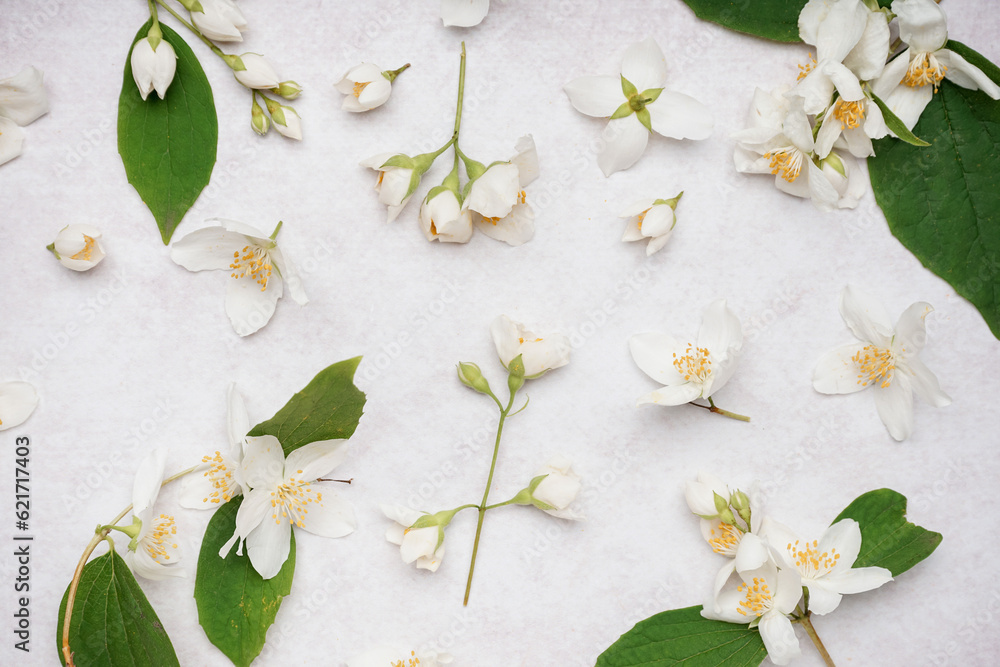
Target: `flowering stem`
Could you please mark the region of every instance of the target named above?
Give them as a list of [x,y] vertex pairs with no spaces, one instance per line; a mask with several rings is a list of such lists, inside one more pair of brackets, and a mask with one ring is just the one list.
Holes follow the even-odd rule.
[[745,422],[750,422],[751,418],[747,416],[725,410],[717,407],[712,399],[708,397],[709,406],[706,406],[692,402],[688,403],[693,406],[708,410],[711,412],[733,419]]
[[[71,619],[78,587],[82,577],[83,570],[91,554],[102,541],[107,540],[111,549],[113,549],[113,543],[108,535],[114,526],[133,508],[130,503],[108,525],[96,527],[95,534],[85,549],[77,565],[68,590],[65,613],[63,618],[62,641],[61,650],[67,667],[74,667],[69,640]],[[194,466],[163,480],[161,487],[196,470],[200,466]]]
[[147,0],[152,21],[152,26],[158,26],[158,15],[155,2],[154,0]]
[[490,509],[487,503],[497,460],[504,422],[513,404],[517,390],[510,392],[510,397],[507,406],[501,411],[490,470],[486,486],[481,504],[478,506],[479,510],[477,526],[466,589],[464,597],[463,606],[467,606],[470,593],[481,534],[486,510]]
[[391,82],[393,82],[400,74],[412,65],[408,63],[395,70],[387,70],[382,72],[382,74],[385,78]]
[[460,130],[464,92],[464,87],[466,67],[466,52],[464,40],[461,44],[460,71],[455,122],[453,135],[457,138]]
[[813,643],[823,659],[827,667],[837,667],[815,630],[810,619],[811,614],[807,612],[802,616],[794,618],[792,622],[797,622],[801,624],[806,631]]

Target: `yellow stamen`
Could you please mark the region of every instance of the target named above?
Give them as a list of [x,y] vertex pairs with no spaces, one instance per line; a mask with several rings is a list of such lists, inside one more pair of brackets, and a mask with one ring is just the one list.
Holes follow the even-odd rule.
[[803,153],[793,146],[790,146],[765,153],[763,157],[770,160],[771,174],[780,175],[783,179],[790,183],[794,182],[799,175],[802,167],[803,159]]
[[817,66],[817,62],[814,56],[810,52],[809,57],[809,61],[804,64],[799,64],[798,66],[799,72],[796,79],[800,81],[803,79]]
[[865,116],[864,100],[852,101],[846,101],[840,98],[837,102],[834,108],[834,117],[841,122],[841,129],[848,128],[853,129],[859,127]]
[[688,381],[693,380],[704,383],[712,373],[711,362],[708,349],[702,348],[696,348],[689,345],[686,350],[686,354],[682,356],[678,357],[677,353],[673,353],[673,364],[679,373]]
[[752,584],[741,583],[738,587],[738,591],[745,594],[745,599],[739,602],[739,607],[737,610],[740,614],[745,616],[752,615],[758,617],[770,610],[772,599],[771,593],[764,579],[755,577]]
[[227,467],[220,452],[216,451],[214,456],[204,456],[202,462],[210,465],[209,469],[202,475],[208,478],[215,490],[209,496],[204,498],[202,502],[221,503],[227,502],[233,497],[236,484],[233,471]]
[[[503,219],[503,218],[499,216],[493,217],[485,217],[484,215],[483,220],[489,222],[495,226],[497,225],[499,221]],[[521,190],[518,195],[516,203],[519,204],[526,204],[526,192],[523,190]]]
[[837,563],[840,557],[835,548],[829,551],[820,553],[818,549],[818,541],[814,539],[813,543],[806,542],[804,548],[799,548],[799,540],[785,547],[792,557],[798,570],[803,577],[811,578],[827,574]]
[[71,259],[88,261],[92,259],[92,254],[97,241],[91,237],[83,234],[85,241],[85,245],[83,249],[71,256]]
[[278,525],[286,518],[293,524],[300,528],[304,526],[303,515],[308,513],[308,504],[313,503],[321,504],[321,494],[316,493],[310,483],[303,483],[301,479],[290,477],[271,492],[272,517]]
[[940,83],[945,76],[948,68],[940,63],[932,53],[917,53],[911,62],[903,79],[903,83],[910,87],[922,87],[928,85],[933,85],[936,92]]
[[647,209],[641,213],[637,217],[637,221],[638,229],[641,231],[644,219],[648,213],[652,209]]
[[717,526],[713,527],[711,531],[712,538],[708,539],[709,544],[716,553],[729,556],[734,556],[742,538],[743,533],[733,525],[724,523],[720,521]]
[[252,246],[248,245],[243,248],[242,253],[234,253],[234,261],[229,265],[232,270],[231,277],[238,278],[249,277],[261,286],[261,291],[265,291],[272,271],[269,255],[265,249],[257,245]]
[[178,544],[166,541],[173,535],[177,533],[174,517],[161,513],[153,522],[153,527],[141,541],[142,546],[153,560],[159,562],[169,560],[171,557],[167,550],[170,549],[174,550],[178,549]]
[[360,95],[363,91],[371,82],[355,82],[353,88],[353,96],[358,99]]
[[869,345],[864,347],[853,356],[852,360],[859,371],[857,383],[864,386],[878,382],[883,389],[890,386],[894,369],[894,353],[890,350]]
[[421,663],[420,659],[415,656],[415,652],[411,650],[411,656],[404,664],[404,660],[398,660],[391,663],[389,667],[418,667]]

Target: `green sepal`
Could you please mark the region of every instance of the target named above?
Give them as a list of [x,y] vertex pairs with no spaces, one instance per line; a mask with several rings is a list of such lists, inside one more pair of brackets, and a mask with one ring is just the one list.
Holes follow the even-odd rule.
[[871,92],[870,96],[881,111],[887,126],[899,139],[909,144],[920,147],[925,147],[930,146],[930,144],[914,135],[905,125],[878,96]]
[[626,98],[627,99],[631,99],[636,96],[638,92],[637,88],[622,75],[621,78],[621,82],[622,90]]
[[396,154],[387,159],[379,168],[381,171],[387,167],[413,169],[415,165],[414,159],[404,154]]
[[640,93],[640,97],[645,105],[656,101],[663,91],[663,88],[654,88],[645,90]]
[[657,199],[654,201],[654,205],[665,205],[670,207],[675,210],[680,200],[684,194],[684,191],[682,191],[677,195],[670,199]]
[[621,105],[618,108],[610,118],[612,120],[621,118],[626,117],[634,112],[629,102],[626,102]]
[[204,13],[204,9],[199,0],[178,0],[179,3],[186,8],[189,12],[200,12]]
[[162,30],[160,29],[158,21],[154,21],[147,33],[147,38],[153,51],[155,52],[158,46],[163,40]]
[[465,191],[468,192],[468,187],[471,186],[472,181],[477,179],[486,171],[487,167],[480,162],[467,158],[463,158],[467,175],[470,180],[466,187]]
[[246,67],[240,56],[231,54],[223,54],[221,57],[224,61],[234,72],[241,71],[245,71]]
[[57,259],[61,259],[61,257],[57,251],[56,251],[54,246],[54,242],[46,246],[46,250],[50,251]]
[[638,119],[646,129],[650,132],[652,132],[651,122],[651,118],[648,109],[643,108],[635,112]]

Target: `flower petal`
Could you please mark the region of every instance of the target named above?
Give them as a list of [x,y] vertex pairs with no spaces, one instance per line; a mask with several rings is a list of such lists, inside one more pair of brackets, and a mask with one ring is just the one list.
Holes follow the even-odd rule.
[[656,199],[650,198],[646,198],[637,201],[628,206],[620,213],[618,217],[625,218],[631,218],[637,216],[646,211],[650,210],[654,205]]
[[279,247],[275,246],[268,251],[268,255],[282,281],[288,288],[290,297],[299,305],[305,305],[309,302],[303,287],[301,279],[298,275],[294,265],[285,258],[284,254]]
[[905,85],[899,85],[882,99],[893,113],[897,115],[907,128],[912,130],[918,121],[924,110],[933,98],[933,86],[912,87]]
[[883,348],[888,347],[893,331],[890,321],[882,304],[870,295],[849,284],[840,294],[839,308],[842,318],[857,338],[861,340]]
[[634,113],[629,116],[609,121],[602,137],[605,143],[598,157],[598,164],[602,171],[607,177],[614,173],[628,168],[638,161],[645,149],[649,136],[649,132],[638,119]]
[[906,373],[912,382],[913,390],[925,401],[935,407],[945,407],[951,404],[952,400],[941,388],[936,376],[929,370],[919,358],[911,357],[905,361],[905,367],[897,366],[895,373]]
[[165,448],[160,447],[150,451],[144,458],[137,469],[133,484],[132,497],[133,515],[138,516],[146,512],[154,505],[163,481],[164,469],[167,452]]
[[725,299],[718,299],[710,304],[706,309],[698,335],[698,346],[709,350],[713,356],[720,358],[726,355],[732,350],[738,351],[742,344],[742,329],[740,321],[731,310],[727,307]]
[[441,17],[444,26],[471,27],[480,24],[489,11],[489,0],[441,0]]
[[0,81],[0,115],[8,118],[23,127],[31,123],[49,110],[49,104],[43,81],[43,72],[31,66],[25,66],[17,75]]
[[534,213],[532,207],[526,203],[517,203],[511,209],[509,214],[494,222],[473,211],[473,219],[476,228],[489,237],[506,243],[511,246],[518,246],[532,239],[534,234]]
[[645,107],[649,112],[652,129],[659,134],[670,138],[701,140],[711,135],[714,125],[710,109],[694,98],[685,94],[664,90],[656,100]]
[[860,39],[843,60],[843,64],[855,74],[859,80],[868,81],[876,78],[883,70],[885,66],[886,56],[890,51],[890,32],[885,13],[868,11],[865,28]]
[[[842,594],[854,594],[873,590],[893,580],[892,574],[888,569],[880,567],[862,567],[849,569],[828,576],[823,580],[824,587]],[[819,614],[825,613],[812,608],[812,601],[810,601],[811,610]]]
[[934,52],[941,48],[947,42],[947,34],[946,15],[941,7],[930,0],[897,0],[892,3],[892,10],[898,17],[900,39],[917,52]]
[[246,453],[242,463],[243,476],[247,486],[255,490],[259,487],[271,487],[281,483],[284,476],[285,461],[282,448],[277,438],[272,435],[265,435],[257,437],[247,437]]
[[289,453],[284,463],[285,477],[294,477],[308,482],[325,476],[343,462],[346,457],[348,441],[341,439],[328,440],[312,442]]
[[477,179],[473,182],[468,195],[464,203],[464,208],[473,210],[485,217],[491,217],[502,218],[508,215],[518,199],[520,189],[519,182],[519,172],[518,167],[510,163],[502,163],[491,166]]
[[994,100],[1000,99],[1000,87],[987,76],[982,70],[965,60],[961,55],[947,49],[942,49],[935,54],[940,64],[947,68],[945,77],[954,83],[965,88],[975,90],[981,90]]
[[234,253],[237,253],[247,245],[247,241],[243,234],[227,231],[223,226],[214,226],[193,231],[171,245],[170,256],[172,260],[190,271],[215,270],[229,269],[234,260]]
[[648,332],[634,335],[629,339],[629,346],[632,357],[639,368],[656,381],[664,385],[679,385],[685,381],[673,364],[674,354],[682,354],[687,346],[670,335],[656,332]]
[[864,33],[867,23],[869,11],[859,0],[843,0],[839,2],[833,2],[827,14],[820,23],[816,32],[816,38],[817,60],[821,61],[827,59],[841,63],[859,41]]
[[883,387],[879,384],[874,385],[874,396],[876,406],[879,416],[893,438],[898,441],[905,440],[913,431],[913,402],[911,381],[906,375],[894,372],[888,387]]
[[15,381],[0,383],[0,431],[18,426],[28,419],[37,406],[39,398],[36,391],[32,385],[26,382]]
[[756,570],[762,567],[768,559],[769,555],[767,545],[758,535],[752,533],[745,533],[742,537],[734,559],[735,566],[737,572],[743,572]]
[[430,526],[421,528],[405,531],[400,550],[401,556],[404,562],[409,564],[421,557],[433,555],[437,546],[440,530],[438,526]]
[[175,565],[164,565],[153,559],[142,547],[134,551],[127,551],[125,555],[126,563],[133,573],[150,580],[161,580],[173,577],[182,577],[186,576],[185,568]]
[[17,125],[14,121],[3,116],[0,116],[0,165],[5,163],[19,156],[23,151],[24,132]]
[[863,343],[853,343],[835,348],[824,354],[819,360],[813,374],[813,385],[815,390],[824,394],[846,394],[856,392],[868,387],[859,377],[859,370],[852,357],[862,352]]
[[365,109],[372,109],[382,105],[387,101],[391,93],[391,83],[380,72],[362,91],[357,98],[357,102]]
[[761,618],[758,627],[770,661],[776,665],[782,666],[788,664],[794,659],[802,655],[798,640],[790,620],[782,614],[772,611],[764,614]]
[[652,404],[667,406],[672,406],[681,405],[692,401],[702,396],[702,387],[699,383],[691,382],[686,382],[685,384],[664,387],[638,399],[637,405]]
[[409,527],[419,519],[422,513],[418,511],[404,506],[398,505],[381,504],[380,509],[386,517],[394,521],[404,527]]
[[247,336],[257,331],[269,322],[275,310],[277,300],[282,296],[283,284],[280,275],[272,273],[267,282],[266,289],[262,290],[257,282],[251,277],[230,278],[227,282],[226,301],[225,299],[226,312],[236,333],[242,336]]
[[571,81],[564,86],[564,90],[569,97],[571,103],[576,110],[588,116],[607,118],[611,116],[626,100],[622,91],[620,78],[612,76],[584,76]]
[[629,46],[624,55],[622,65],[622,76],[634,85],[639,92],[655,88],[662,88],[667,76],[667,68],[662,50],[653,38],[648,37],[643,40]]
[[183,507],[191,509],[209,509],[216,508],[222,502],[220,498],[212,496],[217,490],[208,473],[210,465],[199,465],[194,471],[183,478],[178,496],[178,502]]
[[927,337],[924,318],[934,310],[932,306],[925,302],[916,302],[908,307],[901,315],[896,324],[893,345],[894,350],[905,349],[907,354],[914,354],[923,349]]
[[502,364],[507,367],[519,352],[519,329],[517,324],[505,315],[500,315],[491,323],[490,330],[491,336]]
[[254,568],[263,579],[270,579],[277,575],[290,554],[291,528],[291,523],[285,519],[272,520],[265,518],[246,537],[247,553]]
[[518,168],[519,180],[519,184],[522,189],[538,178],[539,172],[539,168],[536,145],[531,134],[520,137],[517,141],[515,145],[516,154],[511,158],[510,162]]
[[356,516],[352,505],[333,493],[322,493],[322,500],[315,503],[309,508],[308,514],[300,514],[301,528],[314,534],[325,537],[334,538],[343,537],[353,532],[357,526]]

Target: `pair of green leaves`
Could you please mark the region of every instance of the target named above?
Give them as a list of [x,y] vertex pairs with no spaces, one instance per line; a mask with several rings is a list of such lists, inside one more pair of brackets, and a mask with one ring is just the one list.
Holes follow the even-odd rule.
[[[221,559],[218,551],[235,532],[235,518],[243,497],[239,496],[219,508],[208,524],[200,551],[194,594],[201,624],[211,642],[240,667],[248,666],[263,649],[268,628],[273,624],[283,598],[290,593],[296,553],[293,533],[288,560],[276,576],[265,581],[253,568],[248,557],[233,551]],[[123,559],[112,551],[89,562],[83,569],[70,624],[70,643],[77,667],[166,667],[179,664],[166,632]],[[361,356],[331,365],[319,373],[303,390],[295,394],[274,417],[255,426],[249,435],[274,435],[282,444],[285,455],[314,441],[349,438],[355,431],[363,412],[366,396],[352,383]],[[56,642],[61,661],[62,629],[68,590],[60,607]]]
[[[640,622],[620,638],[598,658],[597,667],[662,667],[680,664],[690,667],[746,667],[760,664],[767,655],[759,632],[740,625],[706,619],[700,615],[701,607],[689,607],[660,613]],[[929,556],[941,542],[942,536],[906,521],[906,497],[889,489],[880,489],[864,494],[852,502],[834,521],[853,519],[859,523],[863,543],[854,567],[880,566],[888,569],[896,577]]]

